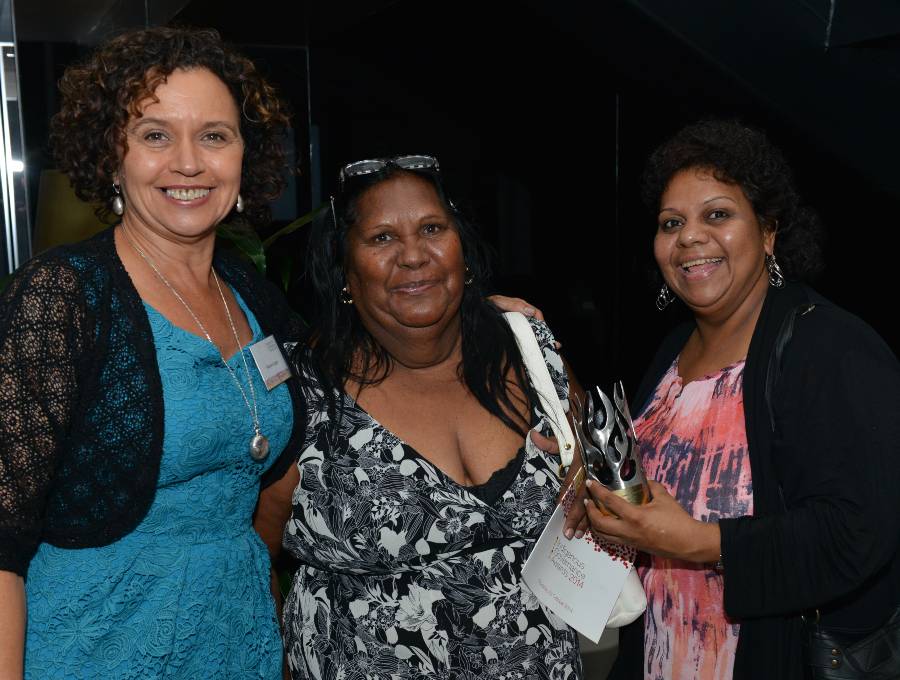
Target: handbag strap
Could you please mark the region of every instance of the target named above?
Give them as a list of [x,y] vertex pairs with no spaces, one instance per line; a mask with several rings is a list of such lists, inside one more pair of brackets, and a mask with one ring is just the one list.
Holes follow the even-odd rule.
[[764,391],[764,395],[768,413],[771,432],[775,433],[775,416],[772,401],[772,395],[776,387],[782,371],[783,354],[792,339],[796,318],[805,316],[816,308],[816,303],[806,303],[790,309],[784,320],[777,336],[768,361]]
[[503,313],[512,330],[532,386],[540,401],[542,410],[546,415],[559,444],[562,465],[566,467],[571,465],[575,448],[575,439],[566,415],[566,410],[559,398],[545,361],[544,356],[530,323],[525,316],[517,312]]

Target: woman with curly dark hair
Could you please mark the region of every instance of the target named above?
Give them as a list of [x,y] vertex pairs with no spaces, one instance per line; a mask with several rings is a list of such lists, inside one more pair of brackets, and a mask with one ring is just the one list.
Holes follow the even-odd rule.
[[280,143],[288,122],[281,103],[250,61],[228,49],[214,31],[157,27],[125,34],[99,47],[85,63],[68,68],[60,83],[62,109],[53,121],[51,139],[58,163],[81,197],[118,216],[116,225],[90,240],[40,254],[21,268],[4,293],[0,310],[0,638],[0,676],[23,677],[30,678],[282,678],[282,646],[271,592],[269,555],[251,523],[260,487],[284,474],[306,425],[297,386],[262,374],[249,350],[270,347],[265,338],[298,338],[302,327],[279,293],[244,263],[215,248],[215,228],[223,219],[242,217],[255,224],[267,217],[267,201],[281,189],[284,158]]
[[587,510],[594,531],[649,553],[639,570],[649,600],[644,618],[623,631],[614,678],[692,679],[759,678],[774,680],[811,677],[896,678],[898,658],[889,643],[870,656],[871,666],[860,668],[854,654],[898,621],[900,517],[895,499],[900,477],[900,367],[893,353],[870,327],[800,283],[819,267],[818,226],[814,214],[800,205],[786,161],[761,132],[732,121],[706,121],[685,128],[652,154],[645,175],[646,200],[658,217],[653,252],[664,282],[656,300],[660,309],[679,298],[695,317],[665,339],[637,394],[635,428],[654,499],[647,506],[631,506],[591,482],[592,496],[618,517],[605,516],[591,503]]

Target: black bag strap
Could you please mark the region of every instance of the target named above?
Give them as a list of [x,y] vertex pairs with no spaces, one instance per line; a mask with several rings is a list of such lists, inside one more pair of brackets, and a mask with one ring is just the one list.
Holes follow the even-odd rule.
[[784,351],[792,339],[795,322],[798,316],[805,316],[816,308],[816,303],[805,303],[791,309],[785,317],[778,334],[768,362],[764,393],[771,430],[774,434],[775,428],[775,419],[774,408],[772,404],[772,395],[782,372],[782,363]]

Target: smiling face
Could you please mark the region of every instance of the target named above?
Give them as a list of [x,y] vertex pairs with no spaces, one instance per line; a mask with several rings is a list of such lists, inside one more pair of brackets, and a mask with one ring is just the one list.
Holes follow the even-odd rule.
[[668,286],[698,317],[725,320],[746,304],[762,304],[768,284],[764,261],[764,255],[773,253],[775,233],[762,228],[752,206],[739,185],[719,182],[707,169],[689,168],[673,176],[661,198],[657,232],[654,241],[655,259]]
[[244,144],[240,133],[238,108],[227,86],[208,69],[198,68],[189,70],[175,70],[155,91],[156,102],[149,98],[138,106],[143,115],[129,119],[126,127],[127,149],[115,179],[121,186],[125,202],[123,220],[130,228],[147,229],[168,240],[191,241],[210,234],[214,228],[234,207],[240,188]]
[[444,329],[457,317],[463,294],[465,267],[462,248],[457,229],[431,183],[410,173],[402,173],[375,185],[362,194],[357,203],[357,220],[348,232],[345,270],[348,288],[364,325],[376,337],[385,332],[395,335],[406,333],[413,329]]

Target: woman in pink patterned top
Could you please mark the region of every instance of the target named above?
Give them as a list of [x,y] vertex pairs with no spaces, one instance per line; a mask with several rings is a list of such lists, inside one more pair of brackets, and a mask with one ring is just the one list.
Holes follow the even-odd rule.
[[[900,518],[896,498],[900,469],[900,364],[872,329],[801,284],[784,281],[810,273],[816,263],[815,217],[800,206],[786,162],[763,134],[732,121],[707,121],[686,128],[652,154],[645,177],[646,198],[658,215],[653,254],[665,282],[656,301],[661,309],[678,297],[693,313],[693,321],[679,327],[664,341],[637,394],[635,427],[653,500],[645,506],[633,506],[591,481],[590,494],[616,516],[605,515],[589,500],[585,503],[593,532],[646,552],[638,569],[649,600],[645,616],[621,632],[619,659],[610,677],[649,680],[793,679],[820,676],[822,666],[851,672],[844,678],[897,678],[900,653],[881,655],[866,668],[852,669],[852,651],[891,620],[900,623]],[[836,641],[816,667],[802,649],[806,631],[800,615],[816,610]]]
[[[693,518],[708,521],[751,514],[753,505],[751,473],[747,450],[742,393],[744,360],[685,384],[680,376],[677,358],[658,386],[648,406],[634,424],[647,477],[659,481]],[[726,616],[723,607],[723,580],[707,565],[650,555],[648,563],[638,569],[649,601],[645,621],[645,669],[651,678],[712,680],[731,677],[740,624]]]

